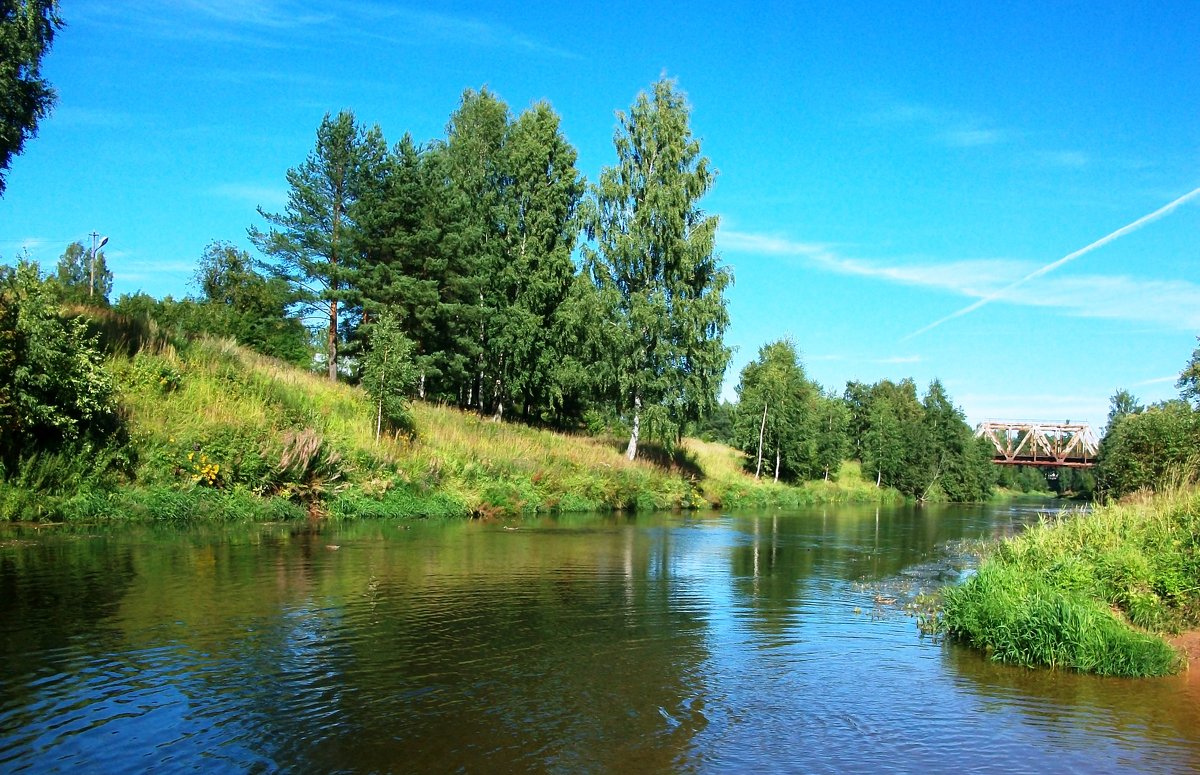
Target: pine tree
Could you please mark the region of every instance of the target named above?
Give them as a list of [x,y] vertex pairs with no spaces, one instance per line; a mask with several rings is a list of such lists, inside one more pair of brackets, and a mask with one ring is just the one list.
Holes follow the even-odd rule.
[[354,203],[368,186],[377,184],[367,174],[379,169],[387,148],[378,127],[366,132],[356,123],[352,112],[344,111],[333,118],[326,114],[317,130],[317,143],[303,164],[288,171],[289,199],[283,214],[270,214],[259,208],[259,214],[273,226],[266,234],[252,226],[248,232],[252,241],[264,253],[274,259],[274,270],[295,288],[297,299],[306,310],[318,314],[326,330],[326,364],[330,380],[337,380],[339,347],[347,332],[340,330],[346,311],[357,299],[355,241],[356,225],[351,216]]
[[479,91],[467,90],[448,124],[446,146],[439,159],[446,186],[442,212],[446,227],[443,245],[447,252],[446,278],[443,296],[443,322],[446,336],[445,351],[453,356],[445,364],[447,387],[457,388],[459,404],[485,410],[494,393],[494,381],[489,373],[490,341],[502,324],[503,296],[500,284],[493,281],[504,274],[503,204],[507,183],[501,151],[509,124],[509,108],[485,87]]
[[585,187],[574,165],[577,154],[559,130],[559,117],[544,101],[523,112],[510,127],[504,143],[503,157],[507,187],[501,199],[503,219],[503,259],[498,272],[486,281],[495,288],[497,322],[492,331],[488,356],[495,387],[494,415],[501,418],[505,405],[520,401],[526,406],[545,406],[556,391],[552,385],[554,368],[563,355],[554,336],[558,314],[570,291],[576,273],[572,253],[578,232],[576,209]]
[[442,373],[443,339],[445,328],[442,305],[446,280],[446,257],[441,245],[444,226],[439,209],[442,187],[436,176],[436,148],[421,148],[406,133],[386,158],[378,175],[379,185],[368,187],[356,203],[353,214],[357,225],[356,240],[360,263],[358,277],[364,319],[369,321],[387,310],[394,313],[402,331],[413,342],[418,394],[424,396],[426,381],[435,382]]

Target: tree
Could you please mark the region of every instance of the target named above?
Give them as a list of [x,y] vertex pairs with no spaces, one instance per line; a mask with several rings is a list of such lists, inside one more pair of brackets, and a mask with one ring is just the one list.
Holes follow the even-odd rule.
[[214,241],[205,248],[193,280],[201,293],[197,318],[192,323],[196,329],[220,336],[231,337],[256,351],[300,365],[306,365],[311,357],[307,332],[299,320],[288,315],[288,309],[295,297],[286,281],[279,277],[267,277],[259,272],[249,254],[226,242]]
[[460,404],[485,411],[492,385],[486,385],[492,339],[502,322],[504,304],[500,281],[505,272],[502,235],[503,203],[507,180],[501,151],[509,126],[508,106],[485,87],[479,91],[465,90],[459,107],[450,117],[445,148],[440,157],[446,187],[443,214],[446,225],[443,246],[447,253],[447,277],[443,302],[446,350],[456,356],[446,362],[447,377],[457,384]]
[[0,270],[0,465],[10,473],[23,456],[93,440],[103,443],[115,437],[120,428],[114,387],[94,340],[88,336],[84,320],[60,316],[56,301],[41,279],[37,264],[21,261],[16,267]]
[[618,165],[604,169],[593,194],[586,230],[596,246],[584,248],[585,260],[607,311],[603,325],[614,326],[608,368],[623,410],[630,412],[632,428],[626,454],[630,460],[636,456],[643,417],[655,422],[659,433],[677,432],[685,420],[699,416],[712,407],[730,352],[721,339],[729,320],[723,294],[732,277],[713,254],[718,217],[705,215],[697,203],[710,189],[715,175],[689,127],[689,105],[674,81],[664,78],[653,85],[652,94],[640,93],[628,115],[619,112],[615,143]]
[[367,188],[355,204],[354,217],[359,227],[355,234],[360,261],[358,281],[362,298],[363,316],[368,320],[392,309],[405,335],[414,343],[414,361],[418,370],[418,394],[424,397],[427,381],[436,381],[445,371],[445,336],[452,323],[444,305],[448,278],[446,252],[441,248],[445,225],[441,210],[444,186],[437,175],[439,147],[419,147],[407,133],[386,157],[379,179],[381,185]]
[[762,346],[757,357],[743,368],[738,387],[738,416],[736,423],[739,446],[753,456],[755,477],[760,479],[765,454],[775,451],[774,475],[778,479],[784,457],[794,458],[792,447],[798,438],[809,386],[804,376],[794,344],[786,339]]
[[811,478],[817,475],[820,454],[819,423],[821,418],[819,388],[806,377],[794,344],[789,340],[780,340],[761,347],[758,357],[744,368],[737,389],[739,398],[735,429],[739,447],[752,456],[756,479],[761,476],[764,456],[773,452],[774,462],[771,468],[776,482],[781,478]]
[[817,467],[817,472],[825,481],[837,470],[850,449],[850,440],[847,434],[851,416],[849,407],[845,401],[835,394],[817,396],[814,418],[816,449],[815,463]]
[[501,202],[503,260],[495,273],[485,280],[498,307],[489,342],[488,357],[494,389],[494,415],[499,420],[506,405],[521,401],[527,410],[531,404],[546,405],[558,391],[553,384],[553,372],[562,355],[554,333],[557,316],[570,291],[576,273],[572,253],[578,232],[576,210],[585,187],[575,165],[577,152],[561,133],[559,116],[542,101],[521,114],[509,128],[504,140],[503,161],[507,183]]
[[1104,433],[1105,437],[1114,428],[1116,423],[1124,417],[1143,412],[1144,408],[1135,396],[1127,390],[1119,389],[1110,399],[1110,409],[1107,416],[1106,425]]
[[986,499],[994,480],[989,450],[976,440],[961,411],[953,405],[939,380],[935,380],[930,384],[923,401],[921,444],[918,457],[917,485],[920,489],[916,493],[921,500],[929,500],[937,492],[954,502],[971,502]]
[[[1181,391],[1181,398],[1192,403],[1200,409],[1200,345],[1193,351],[1190,359],[1180,375],[1176,385]],[[1197,342],[1200,343],[1199,336]]]
[[394,313],[385,310],[371,325],[369,344],[363,360],[362,384],[371,397],[376,409],[375,440],[379,440],[385,427],[393,429],[403,426],[407,420],[407,397],[416,378],[416,369],[412,361],[413,343],[404,334]]
[[346,310],[356,301],[355,273],[357,266],[353,249],[356,225],[350,215],[354,204],[368,186],[378,184],[367,176],[380,168],[386,148],[378,126],[366,132],[356,123],[352,112],[344,111],[332,118],[326,113],[317,131],[317,143],[302,166],[288,170],[289,200],[283,214],[270,214],[259,208],[259,214],[273,226],[267,234],[254,227],[249,228],[250,239],[265,254],[275,259],[274,272],[291,284],[303,309],[319,314],[326,330],[326,360],[329,379],[337,380],[339,345],[347,332],[339,330]]
[[113,274],[108,270],[104,252],[99,250],[94,255],[80,242],[76,241],[69,245],[57,262],[54,280],[59,287],[63,300],[81,304],[90,303],[106,307],[112,290]]
[[56,99],[56,94],[48,81],[41,77],[40,66],[42,58],[51,47],[55,34],[64,25],[59,15],[57,0],[0,0],[0,197],[5,193],[6,177],[13,156],[22,152],[25,141],[36,135],[38,123],[48,115]]
[[863,403],[860,409],[863,428],[860,446],[864,470],[875,473],[877,485],[891,486],[908,495],[918,496],[929,483],[923,473],[926,469],[923,463],[923,446],[924,430],[922,426],[924,408],[917,398],[915,383],[909,378],[896,384],[886,379],[869,387],[861,397]]
[[1151,406],[1142,413],[1127,416],[1110,428],[1101,444],[1096,469],[1097,486],[1106,497],[1117,497],[1141,489],[1157,489],[1176,480],[1187,482],[1195,479],[1200,470],[1200,413],[1182,399]]
[[907,450],[903,426],[889,396],[880,395],[870,401],[866,418],[866,429],[862,439],[863,468],[867,471],[875,473],[877,487],[887,484],[895,487],[899,482]]

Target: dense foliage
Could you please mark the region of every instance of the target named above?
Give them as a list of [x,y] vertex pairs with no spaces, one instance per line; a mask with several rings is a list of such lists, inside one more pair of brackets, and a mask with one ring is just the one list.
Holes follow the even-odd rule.
[[1175,400],[1152,406],[1141,412],[1124,416],[1110,425],[1101,445],[1097,474],[1100,489],[1106,497],[1118,497],[1142,489],[1154,490],[1162,487],[1194,480],[1200,467],[1200,413],[1183,400]]
[[1108,423],[1101,445],[1097,469],[1097,484],[1102,497],[1115,498],[1140,490],[1157,490],[1200,480],[1200,348],[1196,348],[1176,381],[1182,397],[1145,407],[1128,391],[1120,390],[1112,397]]
[[107,445],[118,436],[120,428],[113,382],[82,320],[61,315],[58,301],[42,277],[36,264],[21,262],[16,267],[0,270],[0,465],[8,475],[14,473],[23,459],[35,455]]
[[22,151],[26,140],[36,135],[39,122],[48,115],[57,95],[47,81],[41,77],[41,60],[51,46],[56,32],[62,27],[57,0],[0,0],[0,197],[5,193],[7,171],[13,157]]
[[826,394],[806,376],[794,343],[784,340],[765,345],[742,371],[733,423],[733,441],[748,454],[748,465],[757,478],[769,471],[777,481],[828,478],[848,453],[862,462],[864,475],[870,475],[878,486],[892,487],[904,494],[922,500],[982,501],[988,497],[996,476],[987,442],[975,439],[960,410],[953,406],[939,381],[932,382],[923,400],[918,400],[915,385],[910,379],[897,384],[886,380],[870,386],[852,381],[841,396]]

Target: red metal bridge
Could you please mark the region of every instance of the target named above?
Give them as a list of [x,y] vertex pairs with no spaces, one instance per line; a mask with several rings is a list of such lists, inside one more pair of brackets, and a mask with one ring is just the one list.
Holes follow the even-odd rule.
[[1054,467],[1090,468],[1094,466],[1099,444],[1089,424],[1074,424],[1016,421],[985,421],[976,427],[976,436],[987,438],[994,445],[996,453],[992,461],[997,464]]

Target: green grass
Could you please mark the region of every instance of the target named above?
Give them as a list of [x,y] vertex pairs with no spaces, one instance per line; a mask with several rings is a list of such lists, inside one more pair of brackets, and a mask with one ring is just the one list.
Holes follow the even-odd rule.
[[1158,636],[1200,624],[1200,490],[1179,490],[1050,519],[999,545],[969,581],[945,592],[940,626],[947,634],[989,652],[995,660],[1024,665],[1045,665],[1108,675],[1153,676],[1176,672],[1183,664],[1178,654]]
[[[756,481],[744,471],[745,456],[729,447],[688,439],[672,453],[647,443],[637,461],[625,460],[620,440],[560,433],[492,420],[451,408],[418,402],[411,405],[411,432],[374,439],[374,413],[364,392],[249,351],[229,340],[201,337],[188,342],[139,328],[110,313],[97,316],[96,329],[107,346],[130,439],[119,482],[106,481],[88,459],[31,461],[19,478],[0,483],[0,518],[55,521],[92,519],[193,520],[268,520],[314,516],[338,518],[486,516],[523,513],[801,506],[820,502],[889,500],[897,496],[862,480],[854,465],[846,466],[833,481],[791,486]],[[50,471],[71,471],[70,487],[42,488]]]

